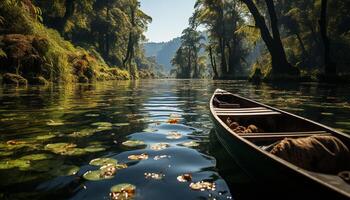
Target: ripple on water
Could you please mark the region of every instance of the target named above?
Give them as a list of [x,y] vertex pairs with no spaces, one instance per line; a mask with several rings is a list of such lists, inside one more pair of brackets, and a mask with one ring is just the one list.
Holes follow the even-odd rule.
[[[213,147],[209,141],[209,133],[212,127],[207,103],[213,90],[219,87],[287,110],[338,128],[349,132],[349,89],[341,87],[334,89],[331,98],[327,98],[329,92],[314,85],[302,85],[295,88],[277,88],[266,85],[253,86],[243,81],[214,81],[200,80],[192,81],[182,80],[146,81],[136,82],[107,82],[102,84],[73,86],[72,88],[54,87],[49,89],[29,88],[21,90],[1,89],[0,98],[0,175],[2,179],[0,185],[11,189],[3,195],[17,200],[25,195],[32,197],[44,199],[54,194],[58,198],[83,199],[106,199],[118,195],[131,195],[136,199],[232,199],[227,182],[218,174],[216,160],[208,149]],[[121,164],[117,168],[89,165],[90,161],[97,158],[109,158],[105,160],[94,160],[101,163],[110,162],[114,165]],[[190,173],[191,179],[185,182],[179,182],[177,177]],[[24,183],[27,189],[25,194],[17,186]],[[41,196],[40,190],[44,190],[48,196]],[[82,178],[87,172],[88,176],[91,181]],[[157,145],[162,148],[151,149],[152,145]],[[61,197],[56,191],[62,191]],[[168,119],[180,119],[171,121]]]

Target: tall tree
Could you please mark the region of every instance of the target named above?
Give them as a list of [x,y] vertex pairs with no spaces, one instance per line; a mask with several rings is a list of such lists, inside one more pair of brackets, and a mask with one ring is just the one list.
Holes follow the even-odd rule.
[[285,74],[290,74],[295,75],[295,70],[292,66],[288,61],[286,55],[281,39],[280,34],[278,27],[278,21],[273,0],[265,0],[266,5],[269,17],[270,24],[272,32],[272,35],[271,35],[267,25],[265,19],[257,7],[253,0],[241,0],[246,4],[255,21],[256,26],[259,28],[263,41],[264,41],[271,56],[272,62],[272,72],[274,75]]
[[323,43],[323,47],[324,55],[323,53],[324,58],[325,74],[328,75],[335,75],[336,73],[336,68],[335,63],[333,63],[331,62],[330,51],[330,40],[328,36],[327,29],[328,29],[327,22],[327,16],[328,0],[322,0],[321,3],[321,12],[319,21],[320,31]]

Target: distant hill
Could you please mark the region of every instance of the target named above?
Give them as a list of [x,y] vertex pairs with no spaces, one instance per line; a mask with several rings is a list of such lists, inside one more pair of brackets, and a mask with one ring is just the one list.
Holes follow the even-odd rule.
[[155,43],[153,42],[144,44],[145,53],[147,57],[155,57],[158,64],[160,64],[164,66],[164,72],[169,73],[172,68],[172,66],[171,61],[175,55],[176,51],[177,51],[181,44],[181,40],[179,37],[167,42]]

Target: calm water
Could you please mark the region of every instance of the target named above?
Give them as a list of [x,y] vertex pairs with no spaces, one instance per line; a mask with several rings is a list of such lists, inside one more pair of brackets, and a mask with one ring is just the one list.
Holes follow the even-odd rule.
[[[210,133],[212,128],[208,107],[208,101],[213,91],[219,87],[285,110],[304,116],[350,134],[350,86],[341,86],[306,84],[272,86],[266,85],[254,86],[244,81],[151,80],[134,82],[110,82],[93,85],[80,85],[69,87],[40,88],[36,87],[22,88],[0,88],[0,199],[109,199],[110,187],[122,183],[128,183],[136,186],[136,199],[242,199],[240,192],[240,185],[235,186],[230,183],[239,176],[229,170],[222,168],[225,164],[232,165],[231,161],[219,158],[222,150]],[[96,181],[86,180],[83,176],[86,172],[96,170],[100,168],[89,164],[91,160],[103,157],[117,159],[119,164],[125,164],[112,178]],[[198,191],[190,188],[189,183],[203,181],[215,184],[215,190]],[[176,177],[185,173],[192,173],[191,182],[179,182]],[[146,153],[149,159],[137,161],[128,159],[129,155],[136,155]],[[126,146],[124,142],[130,140],[144,142],[135,147]],[[154,177],[150,177],[148,173],[157,173]]]

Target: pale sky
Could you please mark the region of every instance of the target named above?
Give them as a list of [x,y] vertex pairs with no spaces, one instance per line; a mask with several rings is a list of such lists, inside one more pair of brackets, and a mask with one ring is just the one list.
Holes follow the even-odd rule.
[[188,26],[188,19],[193,14],[194,8],[195,0],[140,0],[141,4],[141,8],[146,14],[150,15],[153,19],[152,23],[149,25],[147,33],[145,34],[150,42],[165,42],[180,36],[182,31]]

